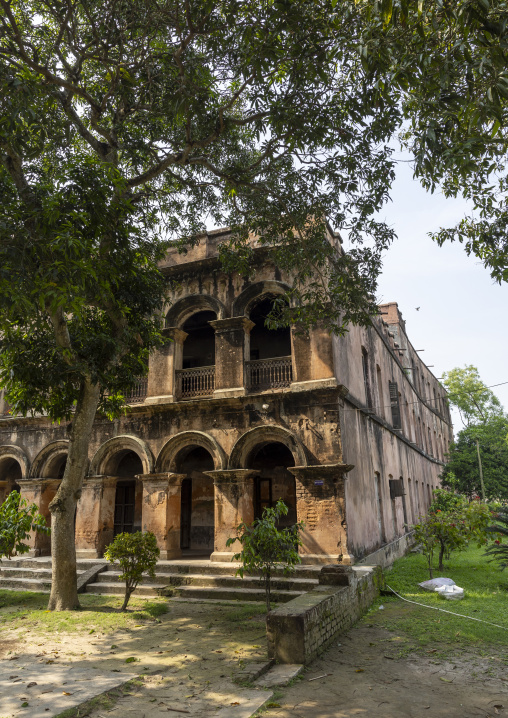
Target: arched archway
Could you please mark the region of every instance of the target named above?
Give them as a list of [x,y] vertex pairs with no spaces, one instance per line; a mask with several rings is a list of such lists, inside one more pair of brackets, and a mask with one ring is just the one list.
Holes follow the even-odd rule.
[[272,358],[287,357],[291,357],[291,336],[289,327],[283,327],[271,329],[266,326],[266,321],[268,316],[272,310],[273,304],[273,298],[267,297],[255,303],[250,311],[249,316],[254,325],[250,332],[250,360],[263,360]]
[[209,322],[214,321],[217,317],[216,313],[212,311],[199,311],[188,318],[184,323],[182,327],[187,336],[183,344],[182,361],[182,369],[192,369],[204,367],[211,367],[215,365],[215,331]]
[[25,455],[15,447],[8,447],[0,447],[0,506],[12,491],[20,492],[20,481],[26,478],[26,472],[27,464],[24,463]]
[[67,459],[69,442],[66,440],[59,440],[50,443],[40,451],[33,462],[31,470],[31,478],[62,479]]
[[157,458],[155,469],[156,473],[165,472],[177,472],[177,457],[182,449],[194,446],[201,447],[209,452],[213,459],[213,464],[212,469],[218,470],[226,468],[226,456],[224,451],[214,438],[204,432],[194,431],[185,431],[171,437],[161,450]]
[[228,468],[249,468],[247,464],[253,450],[273,442],[278,442],[284,445],[289,450],[293,457],[294,462],[293,466],[305,466],[308,464],[304,447],[295,435],[289,430],[279,426],[266,425],[254,428],[244,433],[236,442],[231,452]]
[[213,549],[214,537],[214,489],[213,480],[203,472],[214,470],[214,460],[212,454],[203,446],[192,444],[181,448],[174,458],[175,471],[186,476],[182,482],[181,491],[180,548],[184,550],[209,556]]
[[152,473],[154,464],[152,452],[146,443],[137,437],[132,435],[121,435],[105,442],[98,450],[92,460],[90,468],[90,475],[105,475],[116,476],[117,467],[118,463],[127,452],[131,451],[138,455],[142,465],[142,471],[138,472],[145,474]]
[[253,469],[259,472],[254,481],[254,517],[261,517],[264,508],[274,506],[279,499],[283,500],[288,508],[288,515],[279,521],[280,527],[293,525],[297,520],[296,495],[296,486],[295,477],[288,471],[288,467],[293,467],[295,463],[293,454],[285,444],[275,442],[262,442],[251,450],[246,460],[247,468]]
[[274,297],[286,294],[290,290],[290,286],[284,283],[273,280],[265,280],[249,285],[235,300],[233,306],[233,316],[249,316],[254,305],[267,298],[273,299]]
[[170,308],[166,315],[165,326],[170,327],[183,328],[184,323],[194,314],[207,311],[215,313],[217,319],[222,319],[228,316],[225,306],[217,299],[208,295],[190,295],[176,301]]

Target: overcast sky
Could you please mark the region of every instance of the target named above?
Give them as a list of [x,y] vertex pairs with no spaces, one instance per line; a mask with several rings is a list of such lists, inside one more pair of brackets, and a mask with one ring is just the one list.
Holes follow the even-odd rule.
[[[472,364],[478,368],[482,379],[488,386],[508,381],[508,285],[500,286],[492,281],[488,272],[476,258],[468,257],[460,244],[454,243],[441,248],[426,235],[442,226],[451,226],[463,216],[467,208],[463,201],[446,199],[440,194],[428,194],[413,177],[408,163],[400,163],[392,195],[393,201],[385,208],[384,215],[387,222],[395,228],[399,238],[386,255],[383,274],[379,283],[378,297],[381,302],[397,301],[406,323],[408,336],[415,349],[425,349],[420,355],[438,379],[443,372],[457,366]],[[508,384],[492,389],[508,411]],[[462,428],[459,419],[454,417],[455,430]]]

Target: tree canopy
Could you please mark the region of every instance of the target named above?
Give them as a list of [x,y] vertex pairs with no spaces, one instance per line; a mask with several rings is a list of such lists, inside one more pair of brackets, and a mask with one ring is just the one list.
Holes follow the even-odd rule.
[[448,399],[458,410],[465,426],[486,422],[493,418],[503,417],[503,408],[499,400],[494,393],[481,379],[477,368],[471,364],[463,367],[457,367],[443,373],[443,383],[448,393]]
[[360,46],[364,66],[384,97],[397,98],[401,109],[401,140],[413,154],[415,176],[432,192],[438,187],[449,197],[461,195],[472,203],[473,212],[453,227],[444,227],[433,236],[440,243],[457,240],[463,243],[467,252],[480,258],[496,281],[508,281],[507,201],[508,97],[508,3],[504,0],[391,0],[387,1],[361,0],[358,4],[363,19]]

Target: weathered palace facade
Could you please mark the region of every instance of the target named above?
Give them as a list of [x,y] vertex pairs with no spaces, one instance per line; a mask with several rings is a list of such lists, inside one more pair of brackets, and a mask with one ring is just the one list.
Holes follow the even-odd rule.
[[[345,337],[334,337],[317,325],[304,334],[293,329],[268,331],[263,321],[275,296],[285,292],[289,282],[258,248],[255,275],[251,280],[223,273],[216,253],[225,230],[207,234],[186,256],[170,251],[161,269],[171,279],[166,326],[167,344],[151,356],[148,378],[140,384],[125,415],[115,421],[98,418],[94,427],[87,474],[76,514],[76,546],[79,557],[99,557],[117,532],[143,529],[155,532],[164,559],[207,554],[214,560],[229,560],[232,550],[225,543],[241,520],[249,522],[280,497],[289,505],[288,522],[305,521],[303,561],[311,564],[337,560],[349,564],[404,537],[407,525],[428,507],[451,439],[451,422],[444,389],[420,359],[407,338],[405,324],[395,303],[382,305],[370,329],[352,327]],[[17,489],[46,516],[65,468],[69,426],[54,424],[44,417],[25,418],[9,415],[5,406],[0,423],[0,503],[10,490]],[[35,535],[31,542],[35,556],[50,553],[48,536]],[[330,232],[329,240],[341,251],[339,238]]]

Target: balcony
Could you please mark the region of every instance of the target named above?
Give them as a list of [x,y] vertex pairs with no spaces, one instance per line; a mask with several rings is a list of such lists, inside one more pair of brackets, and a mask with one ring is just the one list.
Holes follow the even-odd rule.
[[125,402],[128,404],[143,403],[147,395],[148,378],[144,377],[138,381],[134,387],[132,392],[125,396]]
[[203,367],[176,370],[176,397],[181,400],[212,396],[215,388],[215,366],[207,366]]
[[271,358],[246,362],[246,371],[247,387],[249,392],[257,392],[272,389],[288,388],[292,381],[292,360],[290,355],[285,357]]

